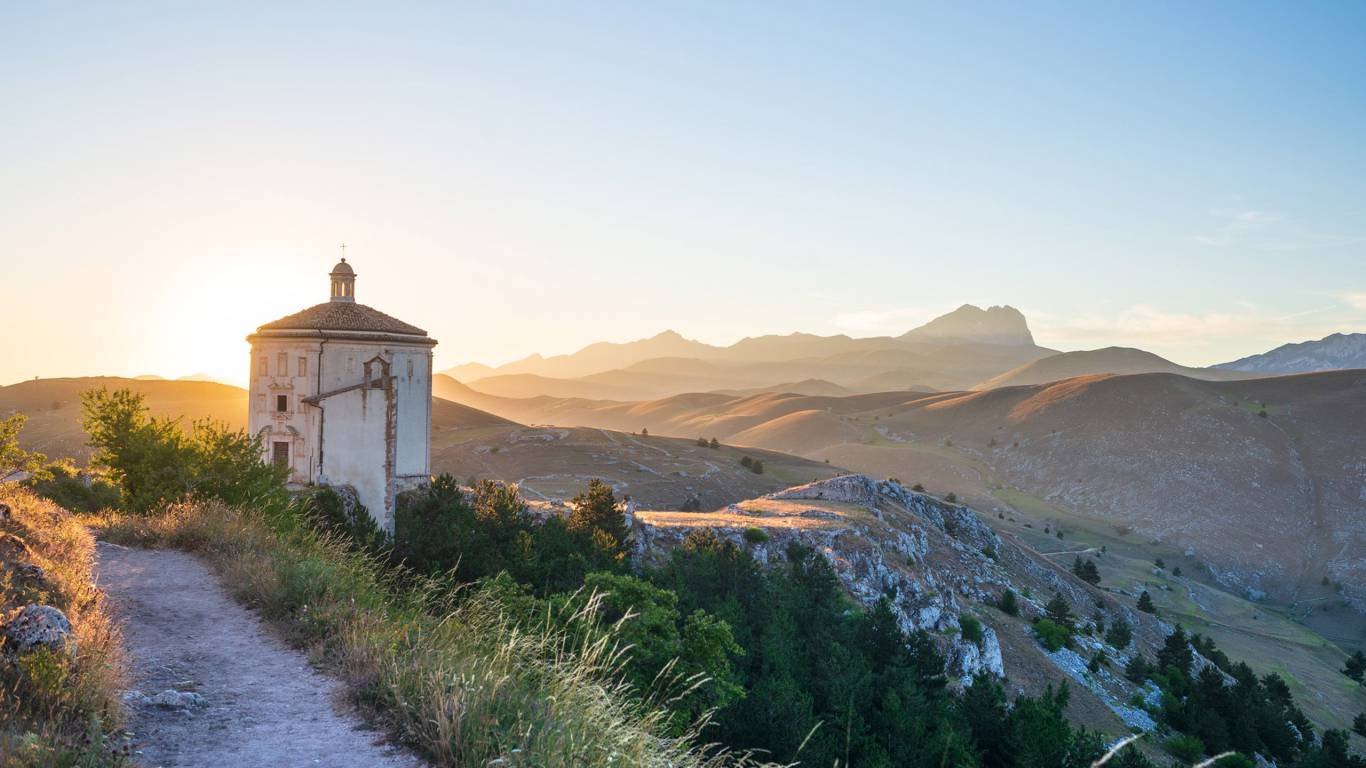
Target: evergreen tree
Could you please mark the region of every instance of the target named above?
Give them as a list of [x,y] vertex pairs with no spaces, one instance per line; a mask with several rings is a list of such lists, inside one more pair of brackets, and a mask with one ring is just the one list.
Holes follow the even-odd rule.
[[1178,624],[1174,631],[1166,638],[1163,648],[1158,651],[1156,659],[1158,668],[1164,671],[1175,669],[1183,675],[1189,674],[1193,661],[1193,653],[1187,636],[1182,626]]
[[1361,683],[1366,676],[1366,655],[1361,650],[1357,650],[1346,662],[1342,672],[1350,678]]
[[1144,590],[1140,596],[1136,607],[1141,611],[1156,615],[1157,610],[1148,591]]
[[1070,632],[1073,628],[1074,617],[1069,602],[1059,593],[1055,593],[1053,597],[1047,604],[1045,609],[1048,619],[1052,621],[1059,626],[1063,627]]
[[1141,654],[1135,653],[1128,662],[1125,667],[1125,677],[1135,684],[1141,685],[1147,680],[1151,673],[1150,665]]
[[573,508],[568,520],[568,528],[575,533],[590,533],[594,529],[604,532],[619,545],[624,541],[627,533],[622,512],[618,510],[612,487],[596,477],[590,483],[586,491],[574,497],[570,502]]
[[1356,715],[1353,724],[1352,730],[1362,737],[1366,737],[1366,712]]
[[1105,633],[1105,641],[1115,648],[1122,650],[1127,648],[1132,640],[1132,630],[1128,622],[1122,616],[1113,622]]
[[1072,569],[1073,573],[1079,578],[1093,585],[1099,584],[1101,578],[1096,565],[1093,560],[1088,559],[1084,561],[1078,556],[1074,561]]

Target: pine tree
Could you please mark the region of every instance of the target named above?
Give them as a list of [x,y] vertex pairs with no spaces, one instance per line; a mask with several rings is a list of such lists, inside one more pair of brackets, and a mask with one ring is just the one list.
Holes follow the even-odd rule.
[[1007,588],[1004,592],[1000,601],[999,608],[1009,616],[1019,616],[1019,607],[1016,593],[1011,589]]
[[1188,638],[1182,626],[1178,624],[1174,631],[1166,638],[1163,648],[1158,651],[1157,658],[1157,664],[1160,669],[1177,669],[1183,674],[1189,674],[1193,661],[1193,655]]
[[1099,584],[1101,578],[1097,567],[1093,560],[1088,559],[1084,561],[1078,556],[1074,561],[1072,569],[1074,575],[1090,584],[1095,585]]
[[1148,591],[1144,590],[1140,596],[1137,605],[1138,609],[1151,614],[1156,615],[1157,611],[1155,606]]
[[1366,675],[1366,655],[1361,650],[1357,650],[1353,655],[1349,657],[1342,671],[1346,676],[1361,683]]
[[1130,624],[1122,617],[1115,620],[1108,629],[1105,634],[1105,639],[1107,643],[1120,650],[1127,648],[1132,640],[1132,630]]
[[1072,631],[1074,617],[1069,603],[1060,593],[1056,593],[1046,606],[1045,610],[1048,618],[1056,624]]
[[1363,737],[1366,737],[1366,713],[1361,713],[1356,716],[1353,722],[1353,726],[1352,730]]
[[577,532],[591,533],[594,528],[607,534],[619,544],[626,538],[626,532],[623,513],[617,509],[615,497],[611,486],[599,479],[593,479],[585,492],[574,497],[570,502],[573,508],[568,521],[568,529]]

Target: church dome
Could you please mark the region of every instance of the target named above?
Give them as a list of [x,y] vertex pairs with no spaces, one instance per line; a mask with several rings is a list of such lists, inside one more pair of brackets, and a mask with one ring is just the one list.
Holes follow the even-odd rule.
[[434,345],[436,341],[428,339],[426,331],[355,301],[355,272],[343,257],[329,274],[331,286],[329,301],[257,327],[257,334],[270,335],[293,335],[300,331],[318,332],[330,335],[353,333],[380,333],[411,337],[410,342]]

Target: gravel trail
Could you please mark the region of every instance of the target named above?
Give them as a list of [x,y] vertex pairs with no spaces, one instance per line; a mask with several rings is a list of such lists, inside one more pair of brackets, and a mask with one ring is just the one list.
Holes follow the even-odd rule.
[[385,744],[383,735],[364,728],[358,716],[344,706],[340,683],[312,669],[301,652],[288,648],[257,617],[231,599],[205,565],[194,556],[180,551],[136,549],[101,543],[98,548],[97,580],[122,628],[129,659],[131,691],[125,696],[128,730],[132,731],[141,766],[173,768],[208,767],[263,768],[327,767],[346,768],[420,768],[424,763]]

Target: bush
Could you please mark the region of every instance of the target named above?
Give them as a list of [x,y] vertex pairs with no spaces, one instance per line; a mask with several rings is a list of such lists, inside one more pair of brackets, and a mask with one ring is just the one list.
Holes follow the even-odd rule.
[[1005,588],[998,606],[1005,614],[1012,616],[1019,616],[1019,606],[1016,594],[1011,588]]
[[1165,745],[1167,751],[1180,760],[1188,763],[1192,763],[1200,759],[1205,753],[1205,744],[1197,737],[1183,734],[1170,738]]
[[187,437],[178,419],[151,417],[142,395],[126,390],[109,391],[103,388],[82,393],[83,415],[82,424],[96,450],[91,463],[106,467],[120,491],[121,505],[127,511],[144,513],[188,495],[198,499],[218,499],[234,505],[247,504],[269,506],[283,502],[286,495],[284,485],[290,470],[264,462],[260,439],[212,420],[195,421]]
[[957,503],[957,497],[955,492],[949,492],[943,499],[950,504]]
[[962,615],[959,617],[960,629],[960,635],[962,639],[980,647],[984,641],[984,632],[981,622],[975,617],[968,615]]
[[1055,652],[1070,644],[1071,634],[1068,629],[1047,618],[1040,618],[1035,621],[1033,625],[1036,636],[1048,651]]
[[29,485],[35,493],[72,512],[92,513],[117,506],[119,500],[119,489],[104,473],[96,472],[81,473],[69,460],[48,463],[35,476]]
[[750,544],[758,544],[766,542],[770,539],[769,534],[761,528],[755,527],[747,527],[743,533],[743,539]]

